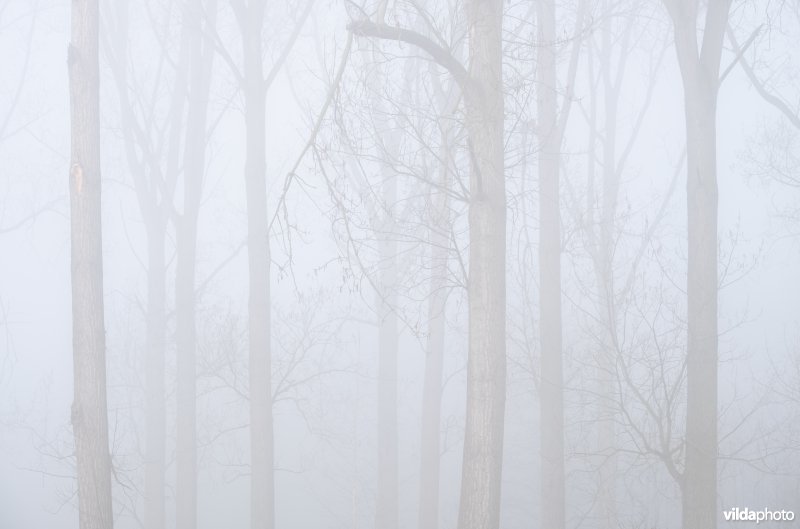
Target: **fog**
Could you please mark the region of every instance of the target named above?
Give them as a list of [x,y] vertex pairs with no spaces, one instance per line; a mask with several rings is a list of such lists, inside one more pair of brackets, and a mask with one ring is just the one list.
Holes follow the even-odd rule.
[[800,187],[800,3],[724,0],[501,1],[497,0],[0,0],[0,476],[0,529],[136,529],[298,528],[365,529],[705,529],[746,524],[793,528],[800,505]]

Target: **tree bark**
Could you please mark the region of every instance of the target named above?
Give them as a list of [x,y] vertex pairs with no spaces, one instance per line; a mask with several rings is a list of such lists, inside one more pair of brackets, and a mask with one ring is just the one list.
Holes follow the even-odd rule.
[[499,0],[471,0],[465,5],[469,35],[469,75],[475,86],[466,91],[466,119],[471,163],[469,213],[470,244],[468,289],[469,307],[469,340],[466,423],[458,522],[459,529],[495,529],[499,528],[506,378],[506,287],[505,283],[506,237],[506,205],[504,171],[504,111],[502,69],[502,36],[503,2]]
[[71,40],[68,57],[71,117],[71,161],[69,178],[71,217],[71,264],[73,335],[74,397],[71,414],[75,446],[78,491],[79,523],[81,529],[111,529],[113,525],[111,485],[111,459],[109,451],[106,381],[101,212],[101,180],[99,128],[99,8],[97,0],[73,0],[71,15]]

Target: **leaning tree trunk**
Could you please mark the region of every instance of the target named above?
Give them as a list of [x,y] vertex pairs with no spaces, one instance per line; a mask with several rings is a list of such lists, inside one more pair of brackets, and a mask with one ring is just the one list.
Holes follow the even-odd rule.
[[71,260],[74,380],[74,398],[71,415],[75,444],[80,529],[111,529],[113,525],[111,486],[111,460],[109,451],[106,382],[101,215],[101,192],[99,122],[99,8],[97,0],[73,0],[71,13],[72,35],[68,57],[71,116],[71,162],[69,179],[71,215]]
[[539,128],[539,183],[540,238],[539,253],[540,275],[540,318],[541,368],[540,401],[541,424],[540,429],[541,451],[541,526],[553,529],[563,529],[565,525],[564,417],[561,302],[561,235],[559,182],[561,135],[558,131],[555,50],[555,6],[553,0],[544,0],[538,3],[538,32],[537,69],[538,91],[537,104]]
[[716,155],[716,113],[722,45],[730,7],[730,0],[709,1],[702,39],[702,48],[698,49],[697,27],[698,23],[698,6],[696,2],[664,0],[674,23],[676,52],[683,80],[687,147],[687,203],[688,241],[687,286],[687,384],[686,453],[682,485],[682,513],[683,529],[714,529],[717,519],[717,483],[718,321],[718,266],[717,255],[718,197]]
[[265,0],[254,0],[248,3],[241,25],[243,32],[244,82],[246,146],[245,176],[247,197],[249,302],[248,306],[250,425],[251,473],[251,529],[270,529],[274,528],[273,422],[271,376],[271,343],[270,271],[271,267],[266,180],[266,91],[262,60],[262,34],[265,12]]
[[470,245],[468,290],[469,306],[469,341],[466,424],[458,523],[458,529],[495,529],[499,528],[506,378],[505,320],[506,316],[505,255],[506,251],[506,205],[504,171],[504,112],[502,66],[502,26],[503,2],[499,0],[470,0],[466,5],[469,34],[469,70],[472,86],[466,100],[466,122],[471,160],[469,213]]

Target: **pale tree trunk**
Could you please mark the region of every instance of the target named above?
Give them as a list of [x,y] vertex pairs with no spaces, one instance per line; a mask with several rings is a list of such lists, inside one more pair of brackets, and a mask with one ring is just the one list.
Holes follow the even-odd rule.
[[506,380],[506,294],[505,290],[506,208],[504,169],[504,111],[502,65],[502,36],[503,2],[499,0],[469,0],[465,6],[469,37],[469,66],[468,70],[448,51],[420,33],[367,20],[352,21],[347,27],[357,35],[407,42],[424,50],[452,74],[464,93],[466,105],[466,124],[470,162],[470,198],[469,207],[470,247],[468,288],[469,310],[469,351],[468,356],[466,421],[458,522],[459,529],[495,529],[499,528]]
[[[380,265],[378,288],[382,290],[376,293],[376,306],[379,332],[378,401],[378,471],[377,476],[376,529],[398,529],[398,504],[399,486],[398,463],[398,318],[396,313],[398,280],[397,259],[397,242],[393,238],[395,234],[393,212],[397,195],[397,175],[392,171],[391,163],[384,162],[381,167],[382,183],[382,218],[374,219],[374,225],[378,228]],[[390,160],[396,159],[399,148],[396,131],[388,130],[388,125],[380,131],[381,136],[387,138],[386,152]]]
[[[128,164],[133,176],[138,204],[146,229],[148,256],[147,275],[146,336],[144,356],[145,366],[145,412],[144,499],[144,528],[149,529],[164,529],[165,520],[166,413],[165,398],[166,300],[166,270],[165,247],[167,224],[167,215],[164,208],[166,197],[161,193],[166,186],[159,186],[154,182],[164,183],[161,172],[145,160],[154,155],[136,134],[140,128],[129,97],[128,63],[129,1],[116,2],[116,24],[109,29],[115,55],[110,61],[118,92],[122,130]],[[180,91],[177,82],[172,101],[180,100]],[[137,143],[142,151],[141,156],[136,150]]]
[[[445,304],[444,279],[439,270],[447,260],[445,245],[443,252],[435,247],[431,258],[440,260],[433,263],[437,270],[430,282],[431,290],[428,301],[429,323],[423,392],[421,444],[419,507],[419,529],[438,529],[439,515],[440,455],[442,383],[445,336]],[[448,241],[436,235],[432,239],[432,243],[446,245]]]
[[214,35],[217,4],[216,0],[187,0],[185,7],[185,23],[189,36],[190,61],[186,134],[184,157],[184,208],[176,223],[176,323],[177,379],[176,486],[176,525],[178,529],[195,529],[197,525],[197,446],[196,423],[196,308],[195,284],[198,218],[205,172],[207,115],[211,73],[214,55],[213,46],[210,35]]
[[[151,163],[157,156],[138,133],[145,128],[138,121],[129,95],[131,88],[128,77],[129,1],[121,1],[116,4],[116,25],[109,31],[114,43],[115,56],[110,62],[117,86],[126,156],[133,178],[138,204],[146,229],[148,254],[145,358],[146,432],[145,436],[144,523],[146,529],[163,529],[165,525],[166,418],[165,356],[166,352],[166,275],[167,271],[165,245],[172,186],[158,165]],[[170,129],[167,170],[171,174],[177,173],[177,138],[182,122],[185,74],[180,65],[176,70],[176,77],[170,108]],[[180,56],[184,56],[183,41]],[[141,149],[141,154],[137,153],[136,145]]]
[[688,269],[687,292],[688,310],[686,455],[683,494],[683,529],[713,529],[716,525],[717,513],[717,471],[718,331],[717,314],[718,294],[717,253],[717,231],[718,203],[716,177],[716,85],[712,96],[710,89],[693,91],[692,97],[699,96],[691,111],[693,123],[687,127],[687,162],[689,178],[687,182],[688,220]]
[[[619,190],[619,178],[617,160],[616,130],[620,89],[621,76],[612,74],[611,19],[604,24],[602,36],[601,65],[604,98],[603,109],[602,203],[600,214],[598,245],[593,257],[598,289],[597,305],[600,319],[604,327],[601,337],[601,350],[599,354],[597,419],[598,449],[601,459],[598,475],[598,501],[601,517],[601,526],[605,529],[619,529],[616,494],[618,463],[616,452],[616,383],[615,370],[617,349],[616,342],[616,321],[615,288],[613,263],[615,227]],[[626,48],[629,40],[626,33],[622,46]],[[623,69],[624,59],[619,59],[618,68]]]
[[271,377],[271,320],[270,289],[271,265],[266,180],[266,90],[262,59],[262,35],[265,12],[265,0],[252,0],[240,8],[239,21],[242,31],[244,66],[243,75],[244,81],[246,141],[245,177],[247,200],[249,301],[248,305],[250,429],[251,471],[251,529],[272,529],[274,525],[274,474],[273,419]]
[[469,342],[466,423],[458,524],[458,529],[495,529],[499,528],[506,378],[506,286],[505,282],[506,240],[506,205],[504,171],[504,111],[502,69],[502,36],[503,2],[499,0],[469,0],[466,5],[469,34],[469,75],[473,85],[466,101],[466,122],[471,160],[469,217],[470,243],[468,290],[469,306]]
[[718,232],[718,197],[716,155],[716,112],[723,37],[729,14],[730,0],[709,1],[700,48],[697,33],[699,9],[697,0],[664,0],[674,24],[676,50],[683,81],[685,110],[687,153],[688,274],[687,282],[687,386],[686,453],[684,472],[682,478],[682,520],[684,529],[714,529],[717,519],[717,470],[718,436],[717,432],[718,372]]
[[563,386],[561,284],[561,233],[559,184],[561,136],[558,130],[557,109],[555,40],[555,6],[553,0],[543,0],[537,4],[538,39],[537,64],[538,98],[537,96],[539,150],[538,154],[540,230],[539,259],[540,269],[540,344],[541,366],[540,403],[541,422],[540,431],[541,453],[541,526],[553,529],[563,529],[565,525],[564,417]]
[[[378,412],[378,468],[376,518],[375,529],[398,529],[398,498],[399,488],[398,465],[398,418],[397,405],[398,395],[397,384],[398,348],[398,336],[395,289],[397,288],[396,241],[380,241],[381,264],[387,268],[381,272],[379,283],[385,291],[376,295],[379,332]],[[395,187],[395,177],[389,176],[390,182],[384,182],[384,200],[395,194],[387,189]],[[392,234],[390,230],[383,234]]]
[[[428,296],[428,330],[422,404],[419,509],[419,529],[437,529],[439,520],[440,453],[442,384],[445,341],[446,285],[447,281],[450,225],[448,197],[451,149],[451,126],[449,121],[444,121],[440,135],[438,191],[432,190],[432,212],[429,229],[429,238],[431,249],[431,267],[430,290]],[[447,104],[443,97],[438,97],[439,108],[444,110]],[[442,95],[440,86],[436,95]]]
[[71,161],[69,178],[71,215],[71,255],[74,391],[71,418],[75,443],[80,529],[111,529],[113,525],[111,486],[111,459],[109,451],[106,382],[101,213],[101,181],[99,127],[99,8],[97,0],[74,0],[71,6],[71,40],[68,57],[71,121]]
[[147,529],[163,529],[165,525],[165,449],[166,442],[165,368],[166,312],[165,308],[166,290],[165,238],[166,234],[166,225],[159,209],[154,207],[149,212],[150,218],[146,218],[148,245],[146,347],[146,420],[145,495],[145,523]]

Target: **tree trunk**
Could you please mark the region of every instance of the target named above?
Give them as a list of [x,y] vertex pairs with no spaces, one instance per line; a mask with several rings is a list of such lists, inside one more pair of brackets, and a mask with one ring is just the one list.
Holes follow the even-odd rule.
[[459,529],[495,529],[499,528],[506,378],[506,298],[505,293],[506,207],[504,172],[504,111],[502,69],[502,18],[503,2],[499,0],[470,0],[466,5],[469,34],[469,74],[474,86],[466,99],[466,122],[471,160],[469,217],[470,243],[468,290],[469,306],[469,341],[466,424],[458,523]]
[[688,310],[686,456],[683,493],[683,529],[707,529],[716,527],[717,511],[717,376],[718,350],[717,311],[718,289],[717,258],[717,225],[718,197],[716,175],[716,101],[717,87],[715,74],[713,87],[699,83],[687,91],[687,156],[688,270],[687,293]]
[[506,294],[505,290],[506,208],[504,169],[504,111],[502,65],[502,36],[503,4],[502,0],[469,0],[465,5],[469,37],[469,67],[467,72],[451,53],[420,33],[365,20],[351,22],[348,27],[354,34],[406,42],[423,49],[452,74],[464,93],[470,165],[470,194],[469,207],[470,247],[468,288],[469,310],[469,351],[468,356],[466,421],[458,522],[459,529],[497,529],[499,525],[506,381]]
[[682,484],[682,520],[684,529],[715,529],[717,519],[717,477],[718,325],[717,321],[718,291],[717,250],[718,198],[716,158],[716,113],[722,45],[730,8],[730,0],[722,0],[708,3],[702,39],[702,47],[698,50],[698,3],[692,2],[664,1],[674,23],[676,52],[683,80],[687,147],[687,208],[688,236],[687,291],[687,389],[686,455]]
[[150,529],[163,529],[165,525],[165,470],[166,420],[165,391],[166,291],[165,239],[166,233],[166,225],[158,210],[153,207],[152,217],[145,220],[147,227],[148,251],[147,288],[146,393],[146,448],[145,471],[145,528]]
[[[382,182],[383,218],[376,220],[380,230],[379,250],[381,270],[378,285],[383,291],[376,294],[379,334],[378,413],[378,473],[376,515],[376,529],[398,529],[398,503],[399,487],[398,464],[398,340],[397,293],[398,283],[397,258],[397,242],[391,238],[395,232],[393,214],[397,193],[397,179],[389,163],[383,163],[381,168]],[[382,136],[387,138],[386,147],[390,160],[395,159],[399,148],[396,132],[385,127],[380,132]]]
[[378,472],[376,518],[375,529],[398,529],[398,498],[399,488],[398,465],[398,419],[397,404],[398,392],[397,388],[398,336],[396,308],[396,296],[392,293],[397,287],[397,275],[395,262],[396,246],[395,241],[382,241],[380,244],[382,257],[390,261],[389,268],[381,273],[380,285],[385,285],[385,296],[377,295],[379,334],[378,414]]
[[272,529],[274,525],[274,462],[271,373],[270,239],[266,189],[266,115],[266,91],[262,60],[262,34],[266,3],[262,0],[254,0],[248,3],[241,25],[243,30],[244,82],[246,141],[245,179],[246,183],[248,227],[249,321],[248,326],[249,348],[250,439],[251,447],[251,529]]
[[563,529],[565,525],[564,417],[561,302],[561,232],[559,183],[561,135],[558,131],[555,50],[555,6],[552,0],[538,2],[538,29],[537,68],[538,92],[537,103],[539,130],[539,182],[540,239],[539,252],[540,276],[540,320],[541,388],[540,401],[541,425],[540,429],[541,449],[541,526],[553,529]]
[[216,0],[204,2],[189,0],[185,7],[185,19],[189,36],[190,60],[186,138],[184,154],[184,211],[177,221],[176,232],[177,255],[176,260],[176,333],[177,358],[176,523],[177,529],[195,529],[197,525],[197,449],[196,426],[196,300],[195,292],[196,258],[198,220],[205,171],[207,114],[211,72],[214,54],[210,40],[215,30]]
[[445,343],[445,322],[447,269],[449,238],[449,208],[446,189],[448,189],[450,149],[450,126],[446,125],[441,134],[442,146],[440,150],[439,183],[441,191],[435,196],[430,228],[431,262],[432,273],[428,298],[428,331],[422,405],[421,451],[419,505],[419,529],[438,529],[439,514],[440,454],[442,384]]
[[[144,353],[145,371],[145,425],[144,528],[149,529],[163,529],[165,525],[166,418],[166,400],[165,365],[166,343],[166,251],[167,213],[164,206],[167,199],[154,182],[163,181],[159,170],[142,162],[147,156],[154,156],[135,134],[138,124],[129,95],[130,86],[128,78],[129,2],[121,1],[116,4],[116,25],[110,35],[114,41],[115,60],[111,61],[118,93],[121,122],[127,160],[133,177],[139,209],[146,229],[148,258],[147,273],[146,340]],[[182,93],[180,84],[181,74],[177,71],[175,88],[172,98],[173,103],[181,100]],[[180,122],[183,107],[172,104],[173,124]],[[140,156],[136,151],[137,143],[144,153]],[[169,146],[174,150],[174,142]]]
[[[605,529],[618,529],[617,501],[618,459],[616,453],[616,357],[618,353],[616,345],[616,325],[615,286],[613,264],[615,228],[619,191],[619,177],[617,163],[617,126],[619,95],[619,85],[613,84],[620,78],[612,73],[612,23],[609,19],[603,26],[601,60],[604,99],[603,110],[604,122],[602,138],[603,144],[602,164],[603,182],[601,216],[599,228],[599,243],[593,258],[598,290],[598,300],[597,304],[600,320],[605,327],[601,335],[601,350],[599,356],[597,414],[598,450],[601,460],[598,476],[598,504],[601,516],[601,527]],[[623,68],[624,61],[620,60],[617,68]],[[627,45],[628,39],[624,38],[622,46]]]
[[111,486],[111,459],[109,451],[106,382],[101,213],[101,191],[99,121],[99,8],[97,0],[76,0],[72,2],[71,21],[72,38],[68,56],[71,121],[71,161],[69,179],[71,215],[71,255],[74,391],[71,418],[75,443],[80,529],[111,529],[113,525]]

